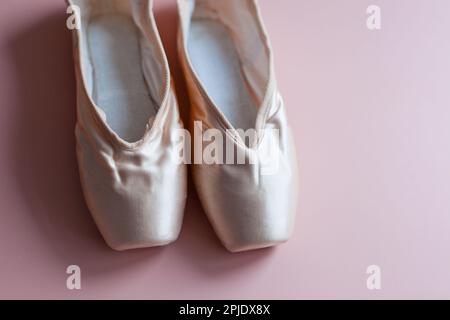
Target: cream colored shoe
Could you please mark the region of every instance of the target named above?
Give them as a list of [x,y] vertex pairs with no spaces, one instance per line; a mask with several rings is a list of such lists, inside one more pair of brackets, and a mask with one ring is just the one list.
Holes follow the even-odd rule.
[[[230,150],[244,155],[247,163],[232,162],[205,164],[194,164],[193,177],[203,207],[219,238],[229,251],[242,251],[272,246],[287,241],[294,227],[297,180],[295,152],[290,130],[287,124],[284,105],[276,85],[271,48],[255,0],[178,0],[180,27],[178,43],[180,55],[191,99],[191,131],[195,132],[193,125],[194,121],[200,122],[203,130],[214,129],[223,135],[224,144],[231,144],[232,149],[224,149],[226,154],[218,158],[236,159],[236,155],[230,155]],[[256,138],[251,143],[246,142],[243,134],[236,134],[235,129],[254,130]],[[204,143],[200,146],[204,155],[209,145]],[[262,150],[270,150],[269,156]]]
[[87,204],[98,227],[108,245],[114,249],[121,250],[165,245],[176,240],[180,232],[185,204],[187,180],[185,165],[177,164],[171,157],[178,144],[172,139],[171,130],[182,127],[176,100],[171,84],[169,68],[152,12],[152,1],[144,0],[70,0],[69,4],[80,7],[81,28],[74,31],[74,53],[77,84],[77,107],[78,119],[76,127],[77,151],[81,181]]

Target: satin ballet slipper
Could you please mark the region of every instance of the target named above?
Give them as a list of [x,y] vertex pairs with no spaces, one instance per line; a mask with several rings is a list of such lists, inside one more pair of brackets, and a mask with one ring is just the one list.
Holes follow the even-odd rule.
[[176,240],[181,228],[186,197],[187,179],[185,165],[177,163],[171,158],[178,142],[172,139],[171,131],[182,127],[176,100],[171,84],[169,68],[152,12],[152,1],[145,0],[72,0],[68,2],[74,9],[82,23],[73,31],[75,68],[77,83],[77,119],[76,130],[77,154],[82,187],[87,204],[98,228],[109,246],[116,250],[122,250],[166,245]]
[[[178,43],[179,54],[187,83],[191,102],[191,121],[190,128],[196,138],[196,131],[204,130],[202,135],[214,129],[200,145],[203,157],[208,156],[211,147],[207,142],[223,139],[223,153],[216,157],[216,161],[196,161],[192,169],[195,185],[204,210],[220,240],[229,251],[236,252],[273,246],[287,241],[291,235],[294,227],[297,190],[296,158],[291,132],[288,126],[283,101],[276,84],[271,46],[261,20],[261,16],[255,0],[178,0],[180,24]],[[245,162],[239,162],[237,154],[245,158]],[[242,131],[251,133],[246,138]],[[217,132],[221,132],[222,138],[217,136]]]

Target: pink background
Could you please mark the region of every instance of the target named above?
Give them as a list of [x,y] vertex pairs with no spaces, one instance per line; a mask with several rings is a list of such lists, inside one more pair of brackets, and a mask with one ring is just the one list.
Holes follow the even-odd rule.
[[[74,149],[75,99],[70,34],[65,25],[65,3],[61,0],[2,0],[0,8],[0,298],[151,298],[450,298],[450,18],[450,2],[446,0],[277,0],[261,0],[262,12],[274,46],[279,83],[285,98],[299,153],[300,179],[298,221],[292,241],[277,248],[239,254],[227,254],[216,238],[191,187],[182,234],[176,243],[168,247],[120,253],[108,249],[94,226],[81,195]],[[178,88],[182,112],[186,114],[187,106],[183,80],[175,52],[176,13],[174,0],[156,0],[156,15]],[[374,263],[382,268],[382,291],[369,291],[366,287],[366,267]],[[382,30],[373,32],[366,28],[366,7],[375,3],[382,8]],[[82,291],[66,290],[66,266],[76,264],[82,268]]]

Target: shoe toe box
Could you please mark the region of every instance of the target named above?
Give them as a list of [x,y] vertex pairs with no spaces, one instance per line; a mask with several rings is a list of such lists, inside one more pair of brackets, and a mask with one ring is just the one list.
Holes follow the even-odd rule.
[[236,166],[227,168],[222,166],[198,168],[194,173],[197,189],[205,211],[220,240],[229,251],[236,252],[270,247],[287,241],[291,235],[295,221],[295,207],[297,192],[295,175],[290,174],[264,175],[255,176],[254,172],[247,166]]
[[112,248],[119,251],[123,250],[166,245],[177,239],[181,228],[186,197],[186,166],[176,164],[166,157],[160,156],[156,158],[149,156],[147,152],[125,152],[113,155],[107,152],[98,152],[85,145],[80,145],[78,149],[79,166],[83,192],[88,206],[98,228],[106,242]]

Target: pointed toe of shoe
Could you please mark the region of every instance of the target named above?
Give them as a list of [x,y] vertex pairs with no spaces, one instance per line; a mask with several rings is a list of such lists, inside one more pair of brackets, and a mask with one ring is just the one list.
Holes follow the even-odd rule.
[[235,253],[272,247],[282,244],[288,241],[292,231],[286,230],[280,233],[267,232],[248,231],[246,236],[244,237],[240,234],[235,234],[226,236],[221,238],[221,241],[226,249],[231,253]]
[[[205,211],[216,233],[226,249],[232,252],[238,252],[270,247],[286,242],[291,236],[295,222],[296,184],[294,175],[282,176],[267,176],[258,178],[259,184],[248,178],[248,171],[242,170],[238,167],[232,168],[237,171],[226,170],[222,167],[201,167],[193,173],[199,196]],[[232,177],[226,175],[234,171]],[[217,184],[221,186],[220,190],[216,188]]]
[[162,205],[156,205],[153,201],[157,196],[149,196],[140,204],[145,203],[142,207],[133,205],[132,206],[119,204],[109,211],[105,212],[99,210],[91,212],[107,244],[113,249],[119,251],[142,248],[163,246],[171,243],[178,239],[181,227],[183,214],[183,207],[182,199],[179,200],[176,206]]
[[[117,190],[110,190],[101,194],[97,191],[95,197],[86,196],[87,201],[92,215],[99,230],[108,246],[117,251],[162,246],[172,243],[178,238],[182,223],[185,198],[185,190],[179,190],[178,198],[167,202],[162,202],[161,198],[166,198],[158,192],[147,192],[137,195],[137,191],[118,194]],[[85,187],[85,193],[93,191],[89,187]]]
[[294,214],[287,209],[284,212],[280,209],[272,211],[269,209],[260,209],[246,211],[246,210],[233,211],[236,213],[227,212],[223,212],[223,216],[227,217],[226,221],[217,217],[212,217],[212,222],[217,233],[221,241],[227,250],[231,252],[239,252],[266,248],[275,246],[287,242],[291,236],[294,223]]
[[[175,242],[178,238],[181,226],[181,223],[176,223],[169,226],[169,230],[163,232],[160,230],[143,230],[141,223],[134,223],[133,225],[129,225],[125,228],[118,230],[113,226],[108,226],[101,229],[101,232],[107,245],[115,251],[124,251],[129,250],[164,246]],[[152,224],[158,229],[162,229],[156,225]]]
[[88,143],[82,131],[78,131],[78,146],[77,151],[81,182],[87,205],[96,224],[107,244],[115,250],[121,251],[131,249],[160,246],[168,244],[176,240],[180,232],[184,211],[187,192],[186,173],[186,166],[173,163],[167,156],[171,149],[160,146],[153,147],[160,152],[149,153],[145,150],[123,151],[108,149],[101,152]]

